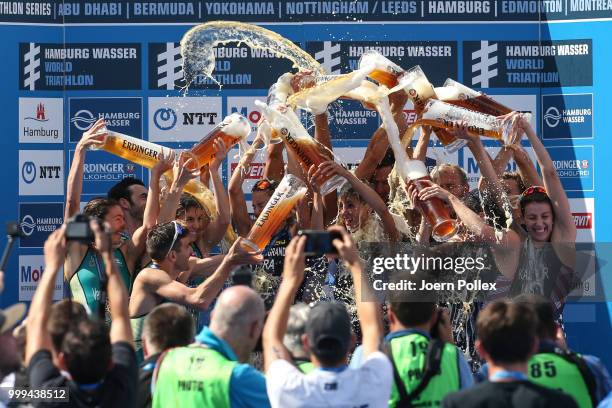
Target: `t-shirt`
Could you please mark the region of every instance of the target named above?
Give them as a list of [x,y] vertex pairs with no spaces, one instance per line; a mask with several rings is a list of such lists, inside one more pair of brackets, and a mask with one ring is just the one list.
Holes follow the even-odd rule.
[[392,366],[387,356],[380,352],[375,352],[370,355],[359,368],[328,369],[318,368],[306,375],[286,360],[276,360],[270,366],[266,376],[267,393],[272,407],[322,407],[351,408],[355,407],[368,408],[386,407],[390,397],[393,378]]
[[454,393],[448,394],[444,399],[442,403],[442,408],[532,408],[548,407],[563,408],[578,408],[573,398],[568,395],[556,390],[549,389],[527,381],[499,382],[494,382],[486,381],[469,389]]
[[60,408],[73,407],[130,407],[135,405],[138,377],[138,368],[134,349],[129,343],[119,342],[112,345],[112,367],[108,372],[103,381],[96,389],[89,391],[82,389],[74,382],[64,376],[60,372],[53,364],[50,350],[40,350],[33,355],[28,366],[28,374],[31,388],[62,387],[68,387],[69,403],[61,402],[44,404],[45,407],[56,407]]

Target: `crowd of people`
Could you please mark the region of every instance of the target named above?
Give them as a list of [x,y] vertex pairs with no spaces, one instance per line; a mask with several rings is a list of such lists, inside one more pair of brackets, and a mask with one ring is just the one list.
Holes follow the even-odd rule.
[[[165,407],[169,406],[240,407],[611,407],[612,380],[599,358],[573,352],[564,339],[562,309],[576,277],[575,227],[566,195],[549,154],[527,120],[517,122],[536,155],[542,178],[521,143],[505,146],[492,159],[478,137],[467,131],[466,124],[459,124],[453,135],[466,141],[483,175],[477,188],[471,191],[465,171],[453,163],[438,163],[430,172],[432,183],[420,191],[399,181],[384,125],[377,129],[357,167],[350,171],[332,159],[304,171],[290,150],[279,144],[268,145],[264,176],[251,187],[251,214],[242,188],[256,153],[248,150],[225,188],[218,171],[231,147],[217,139],[211,163],[195,171],[188,155],[166,154],[151,170],[148,185],[134,177],[122,180],[104,196],[91,200],[80,210],[84,168],[88,149],[99,144],[106,125],[101,118],[83,135],[76,148],[68,179],[64,224],[50,235],[44,246],[45,269],[24,321],[18,324],[25,313],[21,305],[3,311],[0,320],[0,406],[27,405],[93,407]],[[486,279],[497,284],[497,290],[482,297],[439,302],[428,297],[391,294],[379,302],[370,283],[372,272],[364,261],[369,242],[436,248],[457,244],[488,256]],[[310,189],[262,251],[253,251],[244,240],[287,172],[303,179]],[[398,206],[402,199],[413,204],[435,197],[443,201],[459,227],[448,245],[432,240],[432,227],[417,209]],[[305,253],[307,240],[298,230],[330,230],[335,254],[311,258]],[[9,397],[8,389],[55,389],[66,387],[70,402],[44,401],[32,394],[18,401]],[[213,188],[215,204],[213,213],[182,189],[194,178]],[[87,243],[66,239],[69,222],[84,213],[95,239]],[[402,135],[408,127],[403,111],[408,95],[402,90],[389,95],[394,119]],[[415,146],[405,141],[407,157],[425,162],[432,129],[422,131]],[[333,151],[327,113],[313,116],[315,140]],[[324,196],[318,188],[320,179],[338,175],[347,181],[342,188]],[[64,300],[52,303],[56,275],[62,271],[69,290]],[[233,242],[223,241],[229,227],[240,236]],[[515,159],[519,172],[505,172],[509,159]],[[167,186],[160,182],[169,171],[174,175]],[[246,285],[235,276],[247,274]],[[292,81],[296,90],[305,81]]]

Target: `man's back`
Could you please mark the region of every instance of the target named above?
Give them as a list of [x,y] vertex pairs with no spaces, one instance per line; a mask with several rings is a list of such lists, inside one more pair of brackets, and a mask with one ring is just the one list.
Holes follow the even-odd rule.
[[543,387],[527,381],[497,382],[486,381],[469,389],[455,393],[450,394],[443,400],[442,407],[447,408],[453,408],[457,407],[466,408],[519,408],[542,407],[577,408],[575,401],[568,395],[561,392]]
[[377,407],[387,406],[391,390],[392,378],[391,364],[386,356],[378,351],[369,355],[360,368],[316,369],[307,375],[303,374],[300,370],[285,360],[277,360],[272,363],[266,376],[268,394],[272,407],[349,407],[362,406]]

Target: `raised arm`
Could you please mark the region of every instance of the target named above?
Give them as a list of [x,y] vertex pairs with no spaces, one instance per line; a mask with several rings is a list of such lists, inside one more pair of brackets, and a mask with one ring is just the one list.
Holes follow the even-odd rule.
[[[46,327],[49,318],[56,277],[64,261],[66,252],[65,225],[52,232],[44,245],[45,273],[43,273],[31,302],[26,322],[27,337],[25,358],[27,367],[31,358],[37,351],[45,349],[51,351],[51,339]],[[71,245],[79,245],[75,243]]]
[[159,213],[158,220],[158,224],[169,222],[175,219],[181,195],[186,184],[192,179],[199,175],[199,170],[191,171],[189,169],[189,165],[192,159],[188,159],[184,153],[181,153],[178,161],[174,163],[173,170],[173,180]]
[[379,344],[383,334],[382,321],[380,305],[375,299],[373,292],[368,283],[364,285],[368,280],[364,272],[362,263],[355,245],[350,235],[344,228],[337,226],[329,227],[329,231],[338,231],[342,236],[342,241],[335,239],[332,243],[337,249],[340,257],[346,264],[351,273],[353,281],[355,301],[357,309],[357,313],[362,333],[362,337],[363,355],[364,359],[370,354],[379,350]]
[[294,303],[296,294],[304,278],[305,261],[304,250],[306,242],[306,236],[294,237],[286,248],[284,266],[282,280],[273,306],[269,314],[262,333],[262,340],[264,359],[264,370],[268,370],[273,361],[282,359],[292,362],[291,355],[283,343],[283,339],[287,329],[287,324],[290,307]]
[[572,215],[568,199],[553,163],[546,149],[530,125],[525,119],[520,119],[519,126],[523,129],[535,152],[538,163],[541,169],[544,186],[552,203],[555,219],[552,239],[556,241],[571,242],[575,242],[576,236],[576,227]]
[[519,144],[509,146],[512,148],[513,152],[514,159],[517,164],[519,173],[526,189],[531,186],[538,186],[543,184],[541,179],[533,162],[527,153],[527,151]]
[[247,252],[244,248],[243,238],[238,238],[234,243],[213,274],[202,283],[195,288],[191,288],[171,279],[165,273],[155,274],[146,281],[149,290],[154,292],[160,296],[174,302],[194,306],[200,309],[207,309],[221,290],[231,271],[236,267],[241,265],[260,262],[263,258],[259,253],[255,253]]
[[357,178],[354,174],[350,172],[334,161],[328,161],[321,164],[313,176],[314,179],[331,175],[339,175],[343,177],[348,181],[361,197],[378,215],[381,219],[383,226],[391,241],[399,241],[400,235],[395,225],[395,223],[385,203],[375,191]]
[[91,221],[90,226],[95,236],[95,243],[105,265],[105,272],[107,276],[107,290],[110,313],[112,321],[110,331],[110,339],[112,344],[119,342],[127,342],[133,346],[133,336],[131,328],[128,308],[129,300],[126,288],[123,282],[116,264],[114,256],[108,226],[103,230],[97,222]]
[[432,128],[428,126],[421,128],[420,136],[414,151],[413,159],[425,162],[426,158],[426,153],[428,149],[432,131]]
[[[231,220],[236,231],[239,236],[245,236],[249,233],[252,223],[247,209],[246,200],[243,190],[243,184],[250,165],[255,158],[256,152],[254,149],[249,149],[241,159],[239,164],[234,170],[231,176],[228,187],[229,195],[229,201]],[[259,133],[257,137],[253,142],[253,144],[261,142]]]
[[67,181],[67,186],[66,203],[64,215],[65,220],[80,212],[80,202],[82,190],[85,157],[87,149],[91,146],[99,146],[103,144],[103,134],[99,133],[106,125],[103,119],[98,119],[92,127],[88,131],[84,132],[76,147],[73,159]]
[[160,159],[151,170],[148,193],[143,218],[143,225],[138,228],[132,236],[132,243],[133,247],[127,255],[139,258],[145,250],[147,232],[156,225],[160,210],[160,179],[164,173],[172,168],[174,160],[174,154],[171,150],[166,156],[161,155]]
[[228,195],[219,173],[219,169],[221,164],[227,155],[228,149],[220,138],[214,142],[214,157],[209,166],[209,173],[212,181],[216,204],[217,213],[213,220],[211,221],[203,232],[202,237],[204,241],[205,251],[207,252],[216,245],[223,237],[230,223],[230,207]]

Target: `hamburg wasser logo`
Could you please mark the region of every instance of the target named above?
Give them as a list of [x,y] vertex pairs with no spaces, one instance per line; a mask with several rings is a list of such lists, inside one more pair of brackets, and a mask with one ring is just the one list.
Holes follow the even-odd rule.
[[542,120],[542,132],[544,140],[561,139],[593,138],[593,95],[589,93],[587,94],[555,94],[542,96],[542,106],[544,114]]
[[80,110],[73,115],[70,120],[71,124],[81,131],[86,131],[90,129],[97,120],[93,114],[88,110]]
[[480,41],[480,48],[472,53],[471,57],[472,63],[472,73],[477,75],[472,76],[471,84],[478,87],[487,88],[489,87],[489,80],[495,78],[498,74],[498,69],[494,68],[498,62],[498,58],[496,54],[497,50],[497,44],[486,41]]
[[341,48],[341,44],[335,44],[330,41],[324,41],[322,50],[315,53],[315,58],[329,73],[333,75],[341,73],[340,67],[341,59],[340,54]]
[[20,227],[25,236],[20,241],[20,248],[42,248],[50,233],[54,231],[62,225],[63,221],[63,203],[19,203],[19,210]]

